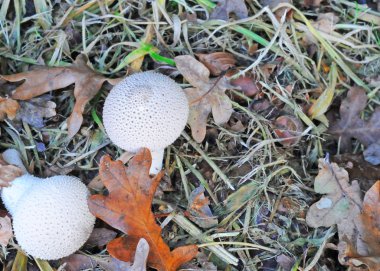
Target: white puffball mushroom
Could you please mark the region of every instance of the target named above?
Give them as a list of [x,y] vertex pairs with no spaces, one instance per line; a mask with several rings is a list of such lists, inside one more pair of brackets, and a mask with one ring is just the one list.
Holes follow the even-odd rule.
[[150,170],[150,174],[156,174],[161,170],[164,151],[164,148],[171,144],[179,137],[187,122],[189,111],[188,101],[185,94],[180,86],[173,80],[170,77],[151,71],[132,74],[113,87],[106,99],[103,110],[103,119],[105,128],[108,135],[112,142],[119,147],[129,152],[136,153],[141,147],[149,148],[152,154],[152,166]]
[[[37,258],[47,260],[56,260],[71,255],[76,251],[86,242],[92,231],[95,223],[95,218],[89,211],[87,200],[89,193],[87,187],[83,184],[79,178],[64,175],[60,176],[56,176],[44,179],[35,177],[27,173],[17,178],[12,182],[10,187],[2,188],[2,198],[5,205],[12,215],[13,219],[13,230],[18,243],[23,250],[30,255]],[[3,155],[4,159],[9,163],[20,165],[9,159]]]

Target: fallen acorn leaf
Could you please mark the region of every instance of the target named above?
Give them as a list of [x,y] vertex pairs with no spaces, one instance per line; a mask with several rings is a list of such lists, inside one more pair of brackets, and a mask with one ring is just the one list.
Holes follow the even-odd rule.
[[65,88],[72,84],[75,84],[74,93],[76,100],[72,113],[68,120],[68,132],[70,139],[78,132],[83,121],[83,113],[86,105],[97,93],[105,81],[107,81],[114,86],[120,79],[108,79],[93,71],[87,64],[87,57],[84,55],[79,55],[71,66],[67,67],[43,67],[27,72],[10,75],[1,75],[0,77],[11,82],[25,81],[13,91],[12,98],[18,100],[27,100],[53,90]]
[[8,187],[10,184],[14,179],[23,175],[23,171],[19,167],[12,165],[8,164],[3,158],[1,154],[0,157],[0,188],[3,187]]
[[232,13],[239,19],[243,19],[248,17],[248,11],[244,0],[219,0],[217,6],[212,10],[210,15],[210,19],[216,19],[228,21],[230,16]]
[[280,141],[281,144],[286,147],[294,145],[300,141],[302,132],[304,127],[302,123],[299,119],[294,116],[288,115],[284,115],[279,117],[274,121],[274,127],[273,131],[277,138],[283,139],[285,140]]
[[[366,107],[367,101],[367,96],[365,91],[361,88],[357,87],[353,87],[348,91],[347,96],[342,102],[339,110],[340,114],[340,119],[332,121],[328,132],[340,139],[341,147],[341,151],[349,151],[351,148],[351,139],[354,138],[358,140],[366,147],[368,147],[372,144],[380,143],[379,137],[380,133],[380,107],[377,107],[368,121],[366,121],[360,118],[360,113]],[[370,150],[366,152],[366,160],[369,162],[374,162],[379,161],[380,157],[376,156],[380,153]]]
[[187,209],[189,216],[190,220],[191,220],[201,227],[206,229],[214,227],[218,224],[217,218],[213,215],[209,206],[209,199],[205,197],[204,193],[205,191],[204,187],[200,186],[195,189],[190,193],[188,206]]
[[10,98],[6,98],[0,97],[0,121],[2,121],[7,117],[12,120],[13,119],[16,117],[17,111],[18,110],[20,106],[19,106],[18,102]]
[[201,63],[205,65],[210,71],[211,75],[218,76],[223,72],[227,70],[232,67],[234,67],[236,63],[236,60],[232,54],[225,52],[213,52],[215,53],[205,54],[196,54],[196,55]]
[[137,245],[141,238],[146,239],[150,247],[150,252],[147,263],[150,267],[155,268],[160,271],[175,271],[184,263],[194,258],[198,254],[198,249],[196,245],[183,246],[170,251],[168,246],[161,237],[161,227],[156,224],[155,217],[151,210],[151,205],[155,191],[164,173],[162,172],[153,177],[148,176],[152,158],[149,149],[142,149],[131,160],[127,169],[121,161],[112,161],[109,156],[105,156],[101,159],[99,175],[109,192],[108,196],[98,195],[94,195],[90,197],[89,202],[90,211],[96,216],[115,228],[127,234],[126,236],[120,237],[113,240],[107,245],[107,249],[111,256],[126,262],[132,262]]
[[211,111],[215,122],[218,125],[226,123],[230,118],[233,111],[231,102],[229,98],[225,93],[228,86],[226,79],[224,77],[217,79],[209,79],[210,72],[204,65],[191,56],[187,55],[175,57],[175,60],[177,68],[184,77],[195,88],[188,88],[184,89],[190,104],[190,111],[188,121],[192,131],[192,137],[199,143],[205,139],[206,132],[207,119]]
[[0,217],[0,245],[3,245],[1,246],[5,247],[8,245],[9,241],[13,236],[13,232],[12,227],[11,220],[9,216],[4,216],[6,217]]

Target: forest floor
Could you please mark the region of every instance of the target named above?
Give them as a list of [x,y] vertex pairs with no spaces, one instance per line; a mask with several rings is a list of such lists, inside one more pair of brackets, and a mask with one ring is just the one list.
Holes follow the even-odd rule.
[[[100,158],[108,153],[113,159],[121,158],[124,151],[113,144],[107,136],[102,121],[103,103],[115,81],[105,80],[100,89],[86,88],[97,75],[115,79],[141,71],[155,71],[170,76],[184,88],[198,87],[203,110],[209,115],[207,122],[200,120],[187,126],[178,139],[165,150],[164,175],[151,206],[157,222],[162,228],[162,237],[171,249],[182,245],[197,244],[199,252],[196,258],[182,265],[182,270],[380,270],[380,246],[369,241],[380,237],[380,203],[375,182],[380,179],[380,11],[376,3],[359,4],[354,1],[288,0],[265,0],[259,1],[225,0],[217,4],[209,0],[98,1],[2,0],[0,12],[0,75],[12,75],[24,72],[29,81],[30,95],[23,99],[11,94],[22,82],[21,77],[16,80],[0,79],[0,145],[2,149],[15,148],[19,151],[30,172],[37,176],[74,175],[83,180],[93,194],[103,194],[106,190],[99,176]],[[106,243],[122,233],[98,218],[91,245],[86,245],[74,256],[58,261],[36,261],[30,257],[27,264],[15,241],[10,241],[0,252],[4,270],[63,270],[128,270],[116,259],[113,263],[106,249]],[[84,61],[78,72],[61,84],[52,76],[53,72],[37,65],[72,69],[75,59]],[[356,185],[356,179],[360,189],[359,209],[351,202],[352,195],[346,188]],[[209,78],[200,88],[187,79],[198,72],[197,82]],[[179,64],[179,56],[188,56],[189,65]],[[195,133],[198,128],[205,129],[205,135]],[[191,113],[201,109],[191,104]],[[78,115],[84,107],[82,123]],[[223,79],[227,86],[218,86]],[[349,230],[344,225],[353,225]]]

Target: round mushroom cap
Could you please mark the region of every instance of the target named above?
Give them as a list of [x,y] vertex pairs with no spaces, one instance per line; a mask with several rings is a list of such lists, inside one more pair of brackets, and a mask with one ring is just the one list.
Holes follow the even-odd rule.
[[23,196],[27,194],[27,192],[30,188],[30,187],[36,183],[41,181],[41,179],[37,177],[33,176],[29,174],[26,174],[19,177],[18,177],[12,181],[9,187],[6,187],[2,188],[1,195],[2,200],[6,208],[13,217],[17,205],[19,201]]
[[86,242],[92,231],[95,222],[95,218],[90,212],[88,207],[87,200],[89,193],[86,187],[78,178],[69,176],[55,176],[46,179],[34,184],[29,190],[26,195],[20,199],[16,207],[13,217],[13,223],[14,233],[18,243],[25,252],[37,258],[47,260],[55,260],[70,255],[76,251]]
[[105,101],[103,113],[104,126],[109,137],[115,145],[127,151],[134,152],[143,147],[149,148],[154,151],[162,149],[171,144],[177,139],[184,128],[188,118],[189,110],[188,101],[181,87],[173,80],[167,76],[157,73],[148,71],[135,74],[129,76],[115,86],[110,92]]

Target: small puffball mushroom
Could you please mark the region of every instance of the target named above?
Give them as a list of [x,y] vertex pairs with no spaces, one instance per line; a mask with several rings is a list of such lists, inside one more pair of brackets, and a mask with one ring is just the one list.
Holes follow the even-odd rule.
[[150,171],[151,174],[156,174],[161,170],[164,151],[164,148],[171,144],[179,137],[187,122],[189,111],[188,101],[185,94],[180,86],[173,80],[167,76],[154,72],[149,71],[135,74],[129,76],[113,87],[106,99],[103,110],[103,119],[105,128],[109,137],[115,145],[129,152],[136,153],[141,147],[149,148],[152,154],[152,165]]
[[[2,198],[5,205],[13,217],[13,230],[18,243],[23,250],[30,255],[37,258],[47,260],[55,260],[68,256],[78,250],[87,240],[93,229],[95,221],[95,217],[90,213],[87,202],[89,191],[79,178],[68,176],[56,176],[44,179],[38,178],[27,173],[13,180],[10,187],[2,188]],[[22,163],[18,153],[13,151],[13,155],[11,159],[5,155],[2,156],[8,163],[20,166]],[[20,162],[14,162],[16,155]]]

